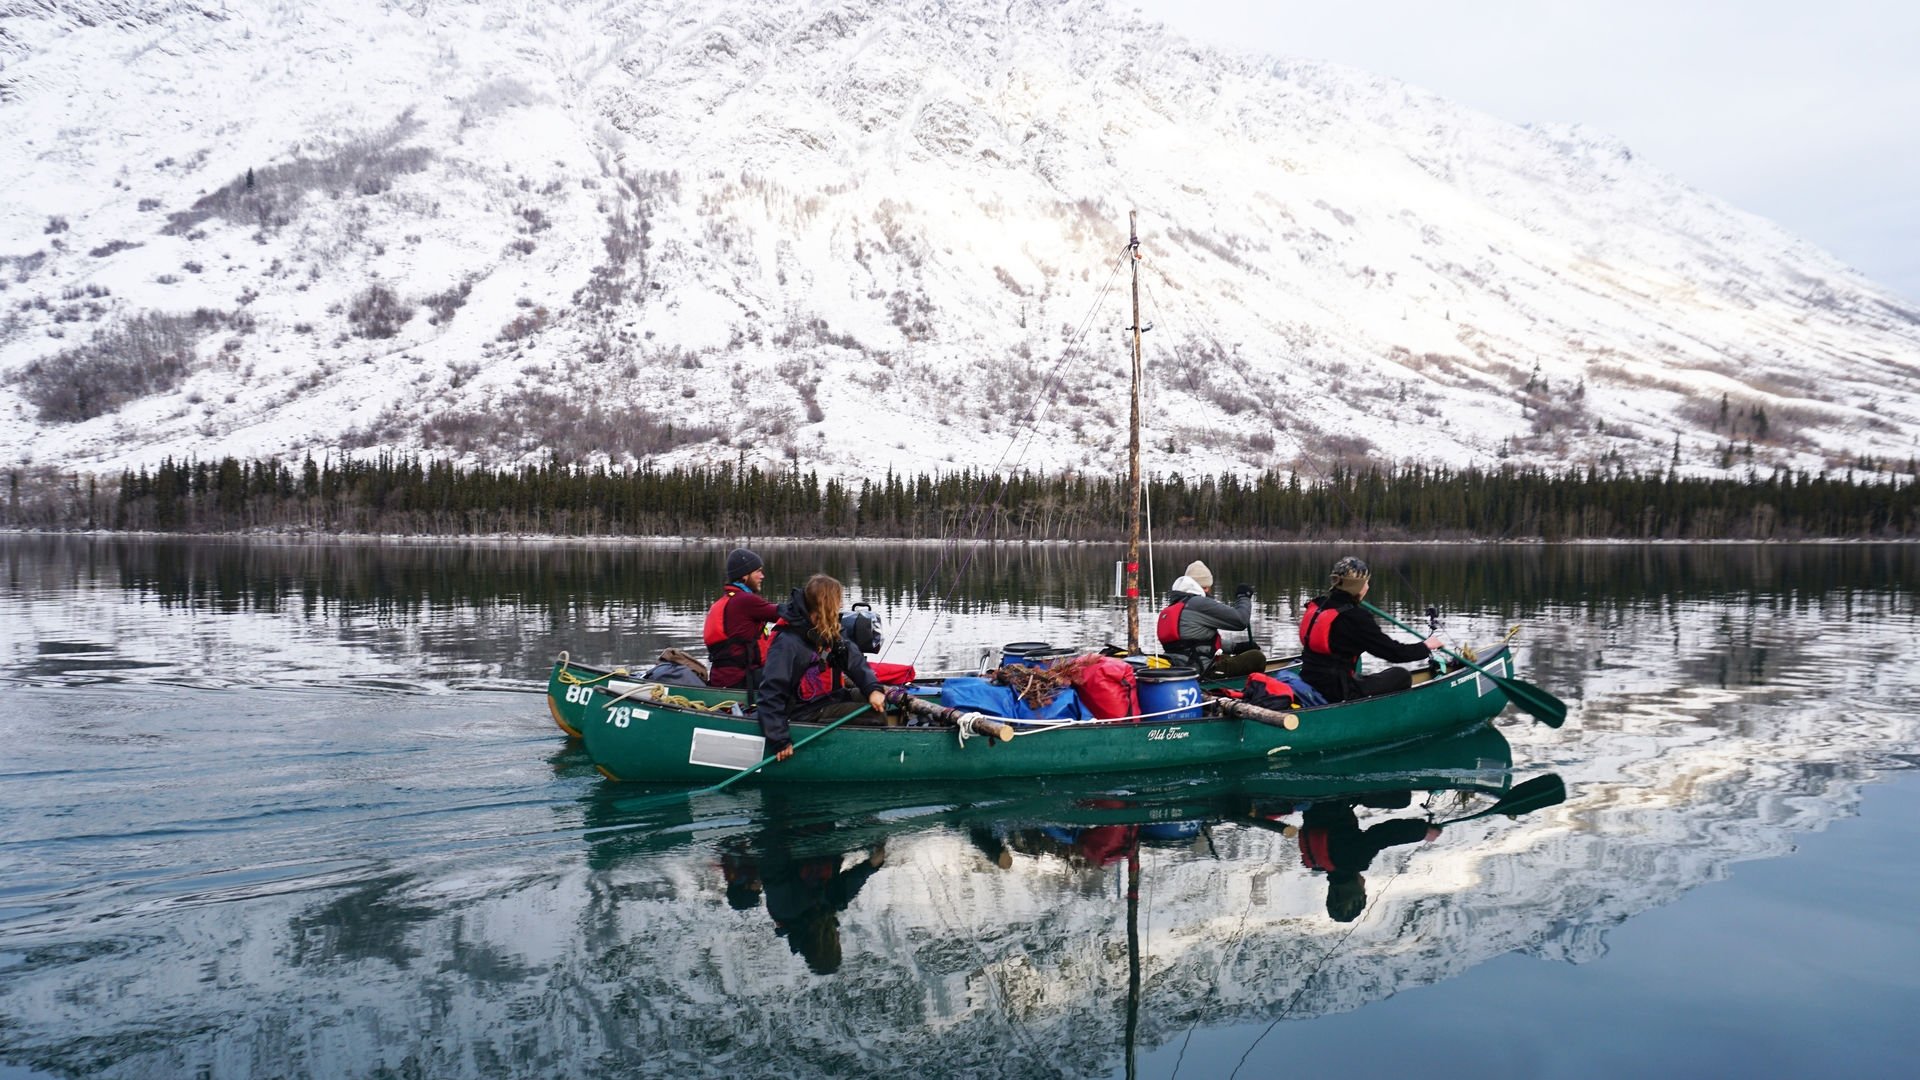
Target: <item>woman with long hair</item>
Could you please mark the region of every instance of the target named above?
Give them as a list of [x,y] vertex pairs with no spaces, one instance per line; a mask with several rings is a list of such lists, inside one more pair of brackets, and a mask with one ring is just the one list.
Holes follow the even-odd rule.
[[[756,714],[769,750],[782,762],[793,756],[790,723],[843,715],[863,698],[877,712],[884,710],[885,698],[877,680],[860,650],[847,641],[842,633],[840,610],[845,593],[840,582],[827,574],[815,574],[781,606],[773,637],[761,668]],[[842,688],[843,677],[857,688],[857,693]]]

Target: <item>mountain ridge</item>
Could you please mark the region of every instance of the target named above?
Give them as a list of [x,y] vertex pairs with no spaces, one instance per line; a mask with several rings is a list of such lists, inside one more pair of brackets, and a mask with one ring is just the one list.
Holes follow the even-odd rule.
[[0,141],[9,190],[28,193],[0,219],[0,457],[108,470],[175,457],[395,450],[473,461],[803,462],[841,476],[990,466],[1110,470],[1126,419],[1123,261],[1128,210],[1141,219],[1152,470],[1315,470],[1364,457],[1457,464],[1587,464],[1711,473],[1775,464],[1815,471],[1869,456],[1906,460],[1920,441],[1920,313],[1780,228],[1688,189],[1608,136],[1575,126],[1514,127],[1390,80],[1319,62],[1220,53],[1097,3],[613,2],[385,4],[14,3],[0,7],[0,108],[30,119]]

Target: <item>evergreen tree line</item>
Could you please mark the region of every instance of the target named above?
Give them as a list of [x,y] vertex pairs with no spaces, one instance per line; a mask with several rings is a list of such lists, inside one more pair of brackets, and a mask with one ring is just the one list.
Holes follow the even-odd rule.
[[[173,460],[111,478],[11,471],[0,526],[190,532],[270,530],[435,535],[545,534],[571,536],[691,535],[977,539],[1015,541],[1124,538],[1125,477],[1081,473],[996,476],[971,471],[910,477],[894,473],[852,483],[807,472],[741,466],[607,469],[554,463],[490,469],[385,454],[368,460]],[[1737,479],[1514,467],[1457,469],[1412,465],[1338,470],[1314,481],[1277,470],[1251,477],[1152,477],[1145,492],[1155,539],[1696,539],[1908,538],[1920,533],[1914,479],[1779,471]]]

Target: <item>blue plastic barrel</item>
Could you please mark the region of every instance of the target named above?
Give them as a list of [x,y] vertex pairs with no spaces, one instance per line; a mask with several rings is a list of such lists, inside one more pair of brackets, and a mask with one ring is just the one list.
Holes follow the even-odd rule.
[[1049,642],[1010,642],[1002,648],[1002,665],[1044,666],[1049,661],[1036,658],[1056,651]]
[[1169,721],[1201,718],[1202,697],[1197,672],[1189,667],[1174,666],[1166,668],[1151,668],[1138,671],[1136,675],[1142,714],[1149,714],[1152,721]]
[[1181,822],[1153,823],[1141,825],[1139,829],[1139,835],[1142,840],[1163,842],[1189,840],[1201,833],[1202,823],[1195,821],[1183,821]]

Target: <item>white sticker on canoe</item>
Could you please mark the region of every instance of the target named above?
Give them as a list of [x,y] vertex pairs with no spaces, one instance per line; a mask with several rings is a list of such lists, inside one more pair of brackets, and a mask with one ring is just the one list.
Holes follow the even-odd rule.
[[1484,696],[1495,688],[1495,684],[1484,674],[1476,673],[1475,679],[1478,696]]
[[627,706],[616,706],[605,710],[604,721],[618,728],[627,728],[634,720],[645,720],[651,717],[650,711],[642,708]]
[[765,756],[765,741],[764,737],[703,728],[694,728],[688,764],[736,770],[744,769],[758,764]]

